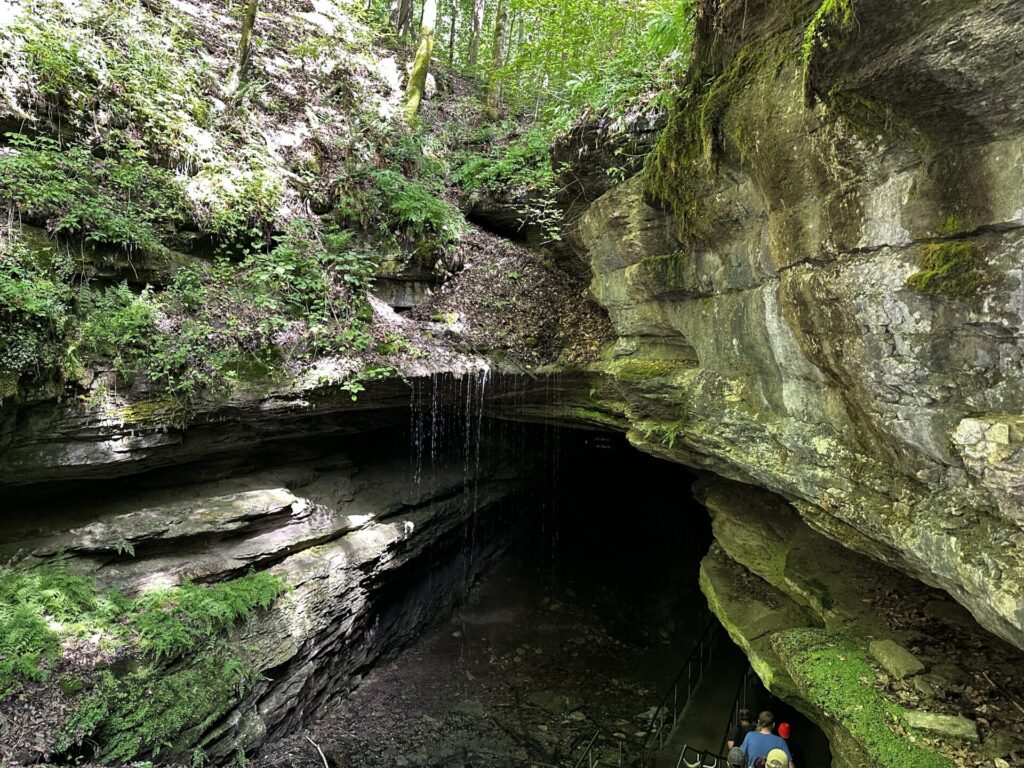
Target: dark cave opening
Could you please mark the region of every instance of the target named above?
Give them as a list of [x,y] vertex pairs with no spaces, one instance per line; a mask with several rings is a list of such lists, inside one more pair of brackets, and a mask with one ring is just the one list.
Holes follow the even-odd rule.
[[[176,510],[176,504],[272,488],[287,489],[327,515],[371,518],[380,531],[404,531],[354,569],[360,596],[342,593],[336,615],[315,637],[307,637],[294,657],[265,670],[253,701],[273,701],[282,711],[267,719],[264,739],[251,753],[259,766],[322,766],[316,744],[340,767],[571,765],[584,758],[625,765],[670,754],[673,767],[698,751],[717,756],[739,703],[738,683],[747,669],[746,659],[710,613],[698,583],[700,561],[712,542],[709,515],[690,490],[699,475],[638,451],[618,432],[577,429],[539,417],[547,402],[526,409],[517,382],[467,380],[439,380],[413,394],[410,411],[387,413],[386,426],[356,434],[267,442],[258,448],[122,478],[56,485],[35,498],[32,518],[2,515],[2,556],[24,552],[53,530],[75,530],[148,510]],[[345,542],[347,528],[308,531],[278,546],[273,540],[289,528],[281,515],[172,539],[140,537],[130,552],[101,547],[69,554],[102,584],[136,591],[186,578],[205,583],[224,581],[253,569],[282,568],[298,555]],[[801,736],[809,767],[830,765],[827,743],[816,727],[763,691],[750,688],[749,700],[778,709]],[[696,662],[697,672],[686,676],[688,697],[673,689],[673,681]],[[666,722],[670,694],[679,727]],[[532,422],[507,417],[530,409]],[[32,487],[18,491],[22,501],[32,496]],[[89,759],[88,748],[67,757]],[[281,704],[282,689],[293,699]],[[313,664],[316,674],[300,677]]]

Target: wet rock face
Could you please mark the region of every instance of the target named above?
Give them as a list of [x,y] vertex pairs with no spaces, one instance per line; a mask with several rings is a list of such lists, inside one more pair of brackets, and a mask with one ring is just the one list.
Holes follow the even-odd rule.
[[[254,685],[225,715],[199,732],[184,733],[162,759],[185,759],[199,746],[212,760],[228,759],[241,748],[250,754],[268,740],[289,733],[325,703],[352,690],[368,669],[409,644],[425,626],[448,614],[482,570],[488,567],[523,519],[538,470],[526,455],[515,460],[494,441],[482,449],[479,460],[426,461],[414,482],[405,446],[364,436],[339,452],[313,455],[299,446],[283,453],[291,459],[248,474],[186,485],[154,488],[111,487],[95,499],[67,497],[50,505],[41,502],[32,516],[10,514],[0,517],[0,562],[13,557],[27,566],[61,558],[72,573],[91,577],[102,592],[111,586],[130,596],[175,586],[187,580],[202,584],[223,582],[254,571],[281,577],[287,589],[271,606],[236,628],[228,641],[237,657],[256,672]],[[31,712],[13,696],[0,703],[0,756],[17,744]],[[73,698],[56,711],[50,742],[59,738],[61,717],[70,717],[80,703]],[[114,675],[128,674],[131,669],[113,668]]]
[[[830,44],[815,51],[806,81],[798,47],[808,18],[793,21],[772,2],[732,28],[728,9],[708,61],[750,61],[730,90],[713,133],[715,162],[708,191],[690,213],[699,223],[651,205],[645,177],[636,177],[605,193],[583,216],[578,230],[593,269],[592,293],[609,312],[617,332],[616,359],[606,367],[618,383],[600,395],[629,416],[634,442],[647,450],[775,491],[792,500],[810,525],[847,545],[950,592],[989,629],[1024,648],[1024,458],[1020,424],[1024,407],[1024,191],[1023,60],[1018,47],[1024,7],[991,0],[972,3],[853,3],[857,21],[847,29],[829,28]],[[808,106],[807,93],[827,96]],[[757,58],[772,46],[783,54]]]

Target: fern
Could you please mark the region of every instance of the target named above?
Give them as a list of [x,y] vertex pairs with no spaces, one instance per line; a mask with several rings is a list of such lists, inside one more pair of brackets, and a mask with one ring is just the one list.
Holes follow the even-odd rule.
[[266,609],[281,593],[284,584],[280,578],[264,573],[252,573],[227,583],[204,587],[188,582],[174,589],[155,591],[145,595],[136,603],[136,611],[128,620],[138,633],[140,647],[160,659],[173,658],[193,650],[205,639],[229,629],[236,623],[250,618],[257,608]]

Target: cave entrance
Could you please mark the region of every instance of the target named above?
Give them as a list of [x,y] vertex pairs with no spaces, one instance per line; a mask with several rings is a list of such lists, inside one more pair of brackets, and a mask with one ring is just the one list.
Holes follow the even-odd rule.
[[[22,489],[33,515],[0,514],[0,558],[55,557],[106,590],[134,597],[185,583],[221,584],[260,570],[281,575],[290,591],[216,647],[244,655],[253,672],[251,686],[199,721],[204,729],[180,733],[159,758],[186,760],[199,743],[211,763],[227,763],[242,750],[258,766],[374,768],[388,766],[649,766],[714,765],[741,699],[747,661],[710,614],[699,585],[700,563],[712,543],[709,516],[690,490],[698,477],[686,468],[638,452],[619,432],[573,429],[559,407],[559,379],[462,377],[415,381],[409,405],[363,406],[357,423],[347,414],[308,417],[240,449],[232,439],[187,449],[202,461],[165,464],[147,472]],[[827,750],[812,749],[811,725],[786,712],[812,767],[828,766]],[[61,756],[57,762],[95,758],[119,720]],[[158,670],[169,675],[189,662],[184,658]]]
[[[354,768],[393,766],[471,766],[684,765],[693,760],[714,766],[741,701],[757,707],[766,693],[750,683],[747,660],[709,612],[698,583],[700,561],[712,542],[708,514],[690,490],[697,477],[692,471],[636,451],[620,434],[478,417],[471,399],[454,411],[430,405],[412,415],[408,433],[412,483],[427,486],[440,467],[461,463],[466,479],[465,494],[474,497],[474,466],[507,472],[530,490],[517,514],[506,510],[497,529],[478,518],[469,525],[458,552],[433,558],[434,569],[445,556],[461,562],[460,603],[389,661],[370,670],[348,697],[324,707],[307,734],[288,736],[266,746],[260,765],[318,765],[310,740],[325,749],[329,762]],[[830,766],[827,746],[804,750],[817,757],[807,765]],[[431,574],[421,572],[402,587],[408,595],[430,581]],[[802,737],[815,727],[787,710],[788,720]],[[405,599],[403,611],[418,610]]]

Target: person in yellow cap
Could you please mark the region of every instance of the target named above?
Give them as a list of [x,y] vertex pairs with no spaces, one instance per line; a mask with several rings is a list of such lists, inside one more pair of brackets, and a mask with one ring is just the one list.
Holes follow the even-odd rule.
[[790,764],[787,754],[781,749],[773,749],[767,754],[766,763],[767,768],[787,768]]

